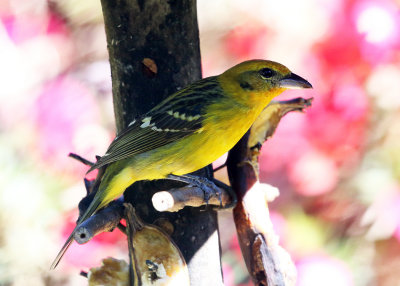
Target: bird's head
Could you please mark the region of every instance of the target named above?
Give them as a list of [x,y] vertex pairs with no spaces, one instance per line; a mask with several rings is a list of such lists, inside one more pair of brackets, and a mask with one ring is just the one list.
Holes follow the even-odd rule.
[[249,104],[259,105],[263,103],[267,104],[273,98],[287,89],[295,89],[312,88],[312,85],[308,81],[293,73],[285,66],[276,62],[264,60],[252,60],[250,61],[243,62],[229,69],[219,76],[219,79],[222,87],[240,102],[244,102],[248,105]]

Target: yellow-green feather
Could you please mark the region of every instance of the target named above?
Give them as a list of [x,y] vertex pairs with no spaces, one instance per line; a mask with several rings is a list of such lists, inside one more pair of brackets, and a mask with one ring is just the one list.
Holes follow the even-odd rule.
[[[82,222],[113,200],[121,195],[134,181],[160,179],[165,178],[170,174],[181,175],[193,172],[211,163],[226,152],[231,149],[250,127],[260,113],[272,99],[284,90],[270,81],[263,80],[257,72],[263,68],[270,68],[276,71],[279,78],[291,73],[286,67],[274,62],[257,60],[243,63],[234,67],[217,77],[212,77],[201,80],[181,90],[164,100],[143,117],[134,122],[114,140],[107,152],[90,170],[108,165],[102,179],[95,197],[87,210],[78,223]],[[74,230],[53,264],[54,268],[72,241]],[[166,129],[181,130],[178,132],[165,132]],[[150,123],[154,123],[154,130],[149,129]],[[169,121],[175,124],[169,127]],[[241,84],[244,80],[246,85]]]

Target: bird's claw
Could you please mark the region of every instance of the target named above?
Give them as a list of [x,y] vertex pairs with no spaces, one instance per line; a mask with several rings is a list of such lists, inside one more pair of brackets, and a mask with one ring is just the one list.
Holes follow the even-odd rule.
[[209,200],[214,196],[216,196],[220,203],[221,208],[222,206],[222,198],[221,200],[222,193],[221,189],[212,181],[208,178],[191,175],[178,176],[174,175],[169,175],[168,178],[174,180],[184,182],[192,186],[196,186],[204,192],[204,200],[208,206],[208,204]]

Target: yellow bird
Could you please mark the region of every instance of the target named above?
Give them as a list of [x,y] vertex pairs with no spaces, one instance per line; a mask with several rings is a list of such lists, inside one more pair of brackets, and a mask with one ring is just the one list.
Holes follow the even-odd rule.
[[[202,79],[171,95],[144,115],[131,122],[127,128],[118,134],[104,155],[92,166],[88,172],[107,165],[106,169],[94,198],[86,211],[78,220],[77,226],[113,200],[122,195],[126,188],[136,181],[145,180],[163,179],[167,178],[185,181],[183,175],[193,172],[211,163],[232,148],[248,130],[261,112],[273,98],[277,96],[287,89],[300,88],[312,88],[311,84],[282,65],[276,62],[263,60],[251,60],[239,64],[229,69],[220,75]],[[52,264],[51,268],[55,268],[73,240],[75,228]],[[196,181],[192,175],[188,180]]]

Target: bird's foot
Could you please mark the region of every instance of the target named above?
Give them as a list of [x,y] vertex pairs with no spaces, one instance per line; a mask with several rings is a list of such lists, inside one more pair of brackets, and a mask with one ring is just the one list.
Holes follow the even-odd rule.
[[209,179],[206,178],[188,174],[186,175],[179,176],[171,174],[166,177],[171,180],[183,182],[188,184],[189,185],[195,186],[201,189],[204,193],[204,200],[208,205],[208,201],[214,196],[218,197],[219,202],[222,207],[222,202],[221,198],[222,192],[220,188],[214,182]]

